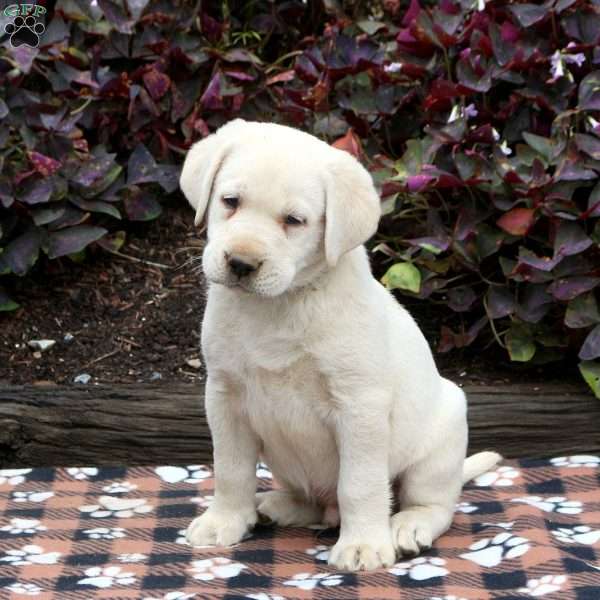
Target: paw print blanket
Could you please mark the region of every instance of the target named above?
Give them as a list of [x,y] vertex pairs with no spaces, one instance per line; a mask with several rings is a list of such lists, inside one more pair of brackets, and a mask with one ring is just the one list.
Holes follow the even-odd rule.
[[[94,598],[158,600],[216,599],[293,600],[307,599],[508,600],[540,597],[549,600],[600,600],[600,458],[596,456],[572,456],[506,463],[466,486],[452,527],[425,555],[398,561],[392,568],[356,574],[335,571],[327,565],[328,553],[336,538],[335,530],[258,527],[250,538],[233,548],[190,548],[183,535],[187,524],[210,504],[213,491],[212,469],[203,465],[119,468],[0,469],[0,599],[87,600]],[[272,487],[271,473],[261,464],[256,471],[263,491]]]

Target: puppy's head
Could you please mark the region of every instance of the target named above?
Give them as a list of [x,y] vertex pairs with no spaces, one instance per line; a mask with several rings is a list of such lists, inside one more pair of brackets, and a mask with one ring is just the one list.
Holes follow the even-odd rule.
[[326,269],[334,268],[341,256],[364,242],[375,232],[380,214],[380,203],[369,174],[351,155],[331,147],[312,136],[294,129],[274,124],[247,122],[239,119],[229,123],[192,147],[185,160],[180,182],[182,190],[196,212],[195,224],[200,224],[206,213],[208,242],[203,255],[203,269],[209,281],[264,296],[274,297],[305,284]]

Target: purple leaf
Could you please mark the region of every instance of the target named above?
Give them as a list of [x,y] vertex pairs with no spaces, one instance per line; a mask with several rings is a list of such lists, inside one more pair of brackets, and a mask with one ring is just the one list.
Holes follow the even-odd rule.
[[138,192],[126,197],[123,202],[126,213],[129,219],[133,221],[147,221],[155,219],[161,214],[162,210],[160,205],[153,195],[148,193]]
[[580,226],[572,222],[563,221],[559,225],[554,244],[554,256],[571,256],[582,252],[592,245],[592,240],[588,237]]
[[552,297],[546,292],[544,284],[527,284],[525,291],[519,304],[516,311],[519,318],[529,323],[538,323],[548,312],[552,305]]
[[598,310],[598,305],[594,293],[591,292],[580,295],[576,298],[570,301],[567,307],[564,321],[567,326],[574,329],[588,327],[600,323],[600,313]]
[[591,290],[597,286],[600,282],[600,278],[583,276],[577,276],[573,277],[567,277],[558,279],[548,287],[548,291],[557,299],[563,301],[571,300],[582,294]]
[[457,312],[466,312],[471,308],[477,297],[472,288],[468,286],[461,286],[459,287],[453,288],[448,291],[448,306],[453,310]]
[[522,27],[528,27],[542,20],[545,16],[549,14],[549,7],[553,4],[552,3],[544,3],[543,5],[529,4],[512,5],[509,8],[515,16]]
[[171,81],[168,75],[161,72],[154,68],[153,68],[143,74],[144,85],[149,92],[153,100],[158,100],[166,94],[170,86]]
[[579,357],[583,360],[593,360],[600,357],[600,325],[597,325],[587,336],[579,353]]
[[519,264],[524,264],[545,272],[548,272],[555,268],[557,264],[561,261],[563,257],[559,255],[552,258],[544,256],[543,257],[539,257],[529,250],[520,246],[518,260]]
[[3,265],[7,265],[11,272],[19,276],[24,276],[37,261],[42,240],[42,234],[39,229],[31,228],[8,244],[0,256],[0,272],[3,272]]
[[594,136],[589,135],[585,134],[575,134],[575,141],[577,146],[579,150],[587,154],[596,160],[600,160],[600,139]]
[[48,255],[51,259],[79,252],[93,242],[99,239],[109,232],[101,227],[85,225],[79,225],[50,233],[48,239]]
[[48,202],[52,194],[53,190],[52,181],[49,179],[40,179],[38,180],[28,182],[24,187],[24,192],[20,199],[24,203],[31,205],[39,204]]
[[600,110],[600,71],[594,71],[583,78],[579,86],[578,99],[578,108],[585,110]]
[[487,295],[487,304],[489,316],[493,319],[497,319],[502,318],[514,313],[516,306],[514,295],[506,286],[498,286],[494,285],[489,288]]

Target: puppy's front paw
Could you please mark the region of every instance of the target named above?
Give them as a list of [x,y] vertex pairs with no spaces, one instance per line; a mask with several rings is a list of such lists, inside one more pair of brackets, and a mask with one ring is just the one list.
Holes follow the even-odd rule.
[[410,557],[419,555],[421,551],[425,551],[431,548],[433,541],[433,534],[431,526],[426,516],[410,510],[397,512],[391,519],[393,542],[399,554]]
[[191,522],[186,532],[186,539],[193,546],[207,546],[211,545],[224,546],[229,546],[240,542],[249,530],[255,525],[257,518],[256,511],[236,512],[212,510],[210,508]]
[[341,537],[332,549],[328,560],[329,564],[341,570],[351,571],[366,570],[373,570],[382,567],[388,567],[394,564],[396,558],[395,551],[388,532],[378,539],[376,536],[363,540],[346,540]]

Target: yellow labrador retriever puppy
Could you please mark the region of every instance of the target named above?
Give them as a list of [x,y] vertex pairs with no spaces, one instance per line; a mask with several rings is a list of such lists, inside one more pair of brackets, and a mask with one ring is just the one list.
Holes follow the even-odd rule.
[[[237,119],[192,147],[181,174],[181,188],[196,212],[196,225],[208,214],[208,240],[201,263],[210,287],[202,331],[202,346],[207,368],[206,409],[213,439],[216,486],[214,502],[188,527],[187,538],[192,545],[230,545],[239,542],[255,524],[259,513],[282,525],[340,524],[340,537],[330,553],[329,563],[343,570],[373,569],[394,564],[397,554],[416,555],[449,528],[463,482],[491,468],[500,459],[496,453],[480,453],[465,460],[467,441],[466,402],[461,389],[438,373],[428,344],[412,318],[372,275],[363,243],[376,231],[381,205],[369,174],[352,156],[298,130],[274,124],[247,122]],[[260,457],[271,469],[284,489],[257,494],[255,468]],[[391,516],[394,503],[401,510]]]

